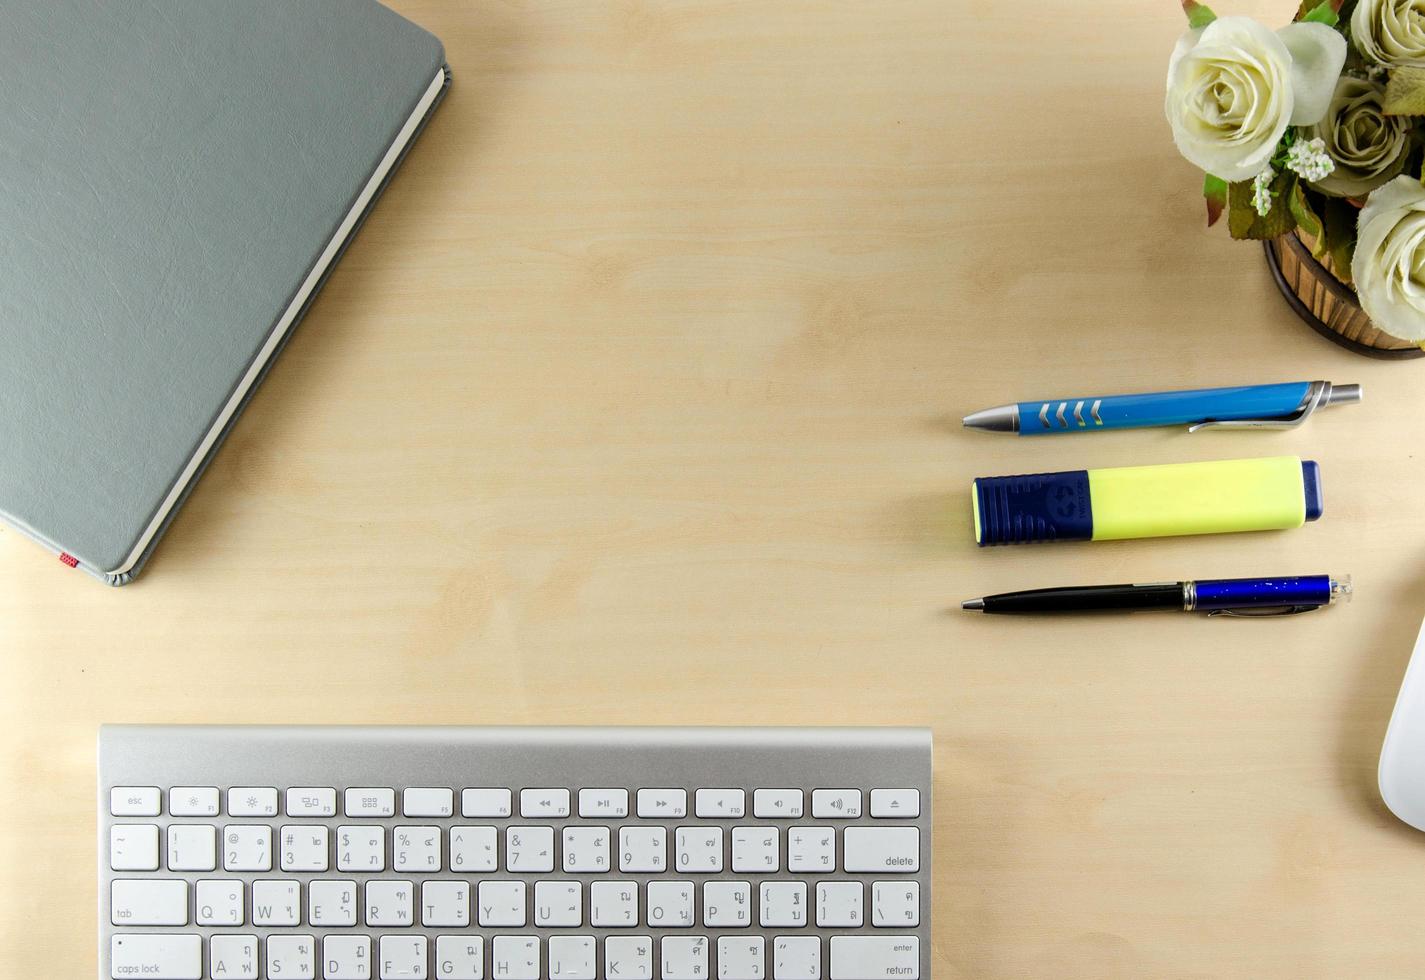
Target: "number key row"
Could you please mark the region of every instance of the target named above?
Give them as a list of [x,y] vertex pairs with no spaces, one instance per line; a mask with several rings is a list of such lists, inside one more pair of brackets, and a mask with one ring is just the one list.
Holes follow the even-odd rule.
[[[601,874],[615,870],[631,873],[659,873],[669,870],[699,874],[721,874],[729,864],[733,872],[770,874],[782,870],[805,873],[836,872],[840,839],[840,870],[852,873],[915,873],[920,867],[919,829],[912,826],[854,826],[798,825],[787,828],[748,826],[681,826],[671,831],[673,864],[669,865],[669,829],[662,826],[578,826],[557,828],[542,825],[472,826],[397,825],[390,831],[378,824],[345,825],[332,829],[324,825],[210,824],[170,824],[166,829],[167,869],[175,872],[213,871],[220,861],[225,871],[268,872],[275,866],[288,873],[322,873],[334,864],[339,871],[375,873],[390,869],[413,873],[468,872],[548,873],[558,865],[566,873]],[[151,824],[120,824],[110,827],[110,867],[116,871],[159,871],[161,828]]]

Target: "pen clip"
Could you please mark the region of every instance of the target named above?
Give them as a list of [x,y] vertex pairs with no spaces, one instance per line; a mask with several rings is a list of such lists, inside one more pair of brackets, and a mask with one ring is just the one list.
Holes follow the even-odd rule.
[[1210,617],[1219,616],[1237,618],[1268,618],[1295,615],[1319,609],[1320,605],[1296,605],[1272,607],[1251,607],[1236,609],[1223,609],[1211,610],[1206,613]]
[[1286,429],[1300,426],[1325,400],[1330,390],[1330,383],[1323,381],[1312,381],[1309,386],[1305,397],[1294,413],[1289,416],[1259,419],[1221,420],[1206,420],[1189,426],[1187,431],[1191,433],[1207,428],[1269,428]]

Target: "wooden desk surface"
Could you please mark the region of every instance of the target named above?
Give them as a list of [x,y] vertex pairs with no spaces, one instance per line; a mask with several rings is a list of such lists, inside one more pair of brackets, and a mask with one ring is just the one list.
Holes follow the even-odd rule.
[[[936,731],[936,978],[1407,977],[1425,963],[1425,838],[1390,817],[1374,790],[1378,748],[1425,605],[1423,365],[1372,363],[1312,335],[1276,295],[1258,250],[1202,228],[1198,173],[1176,156],[1161,109],[1166,58],[1183,21],[1175,3],[1102,0],[1033,12],[987,0],[859,3],[405,2],[396,6],[444,38],[456,79],[450,95],[136,585],[109,590],[1,530],[0,977],[90,978],[94,973],[94,739],[99,722],[927,724]],[[974,475],[1290,453],[1321,461],[1329,504],[1321,523],[1283,534],[978,551],[971,542],[967,487]],[[1317,378],[1366,384],[1368,400],[1290,432],[1110,434],[1031,442],[961,431],[961,413],[1021,397]],[[948,610],[969,595],[1043,584],[1324,571],[1355,574],[1355,604],[1285,622],[1235,622],[1166,615],[1055,622],[988,620]],[[1294,3],[1236,2],[1232,9],[1284,22]]]

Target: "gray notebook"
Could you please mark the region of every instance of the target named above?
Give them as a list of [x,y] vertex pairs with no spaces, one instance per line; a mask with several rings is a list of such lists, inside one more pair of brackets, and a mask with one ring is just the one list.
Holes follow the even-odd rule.
[[431,34],[369,0],[0,0],[0,421],[0,517],[69,563],[116,585],[130,581],[142,565],[449,83],[443,47]]

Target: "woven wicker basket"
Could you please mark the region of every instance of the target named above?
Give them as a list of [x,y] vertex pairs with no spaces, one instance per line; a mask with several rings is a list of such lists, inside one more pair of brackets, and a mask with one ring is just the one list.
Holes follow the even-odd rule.
[[1266,256],[1276,284],[1295,312],[1309,325],[1324,336],[1349,349],[1369,356],[1392,359],[1419,358],[1425,354],[1419,345],[1377,330],[1357,303],[1354,291],[1335,276],[1329,257],[1323,262],[1317,260],[1306,243],[1294,232],[1264,243]]

